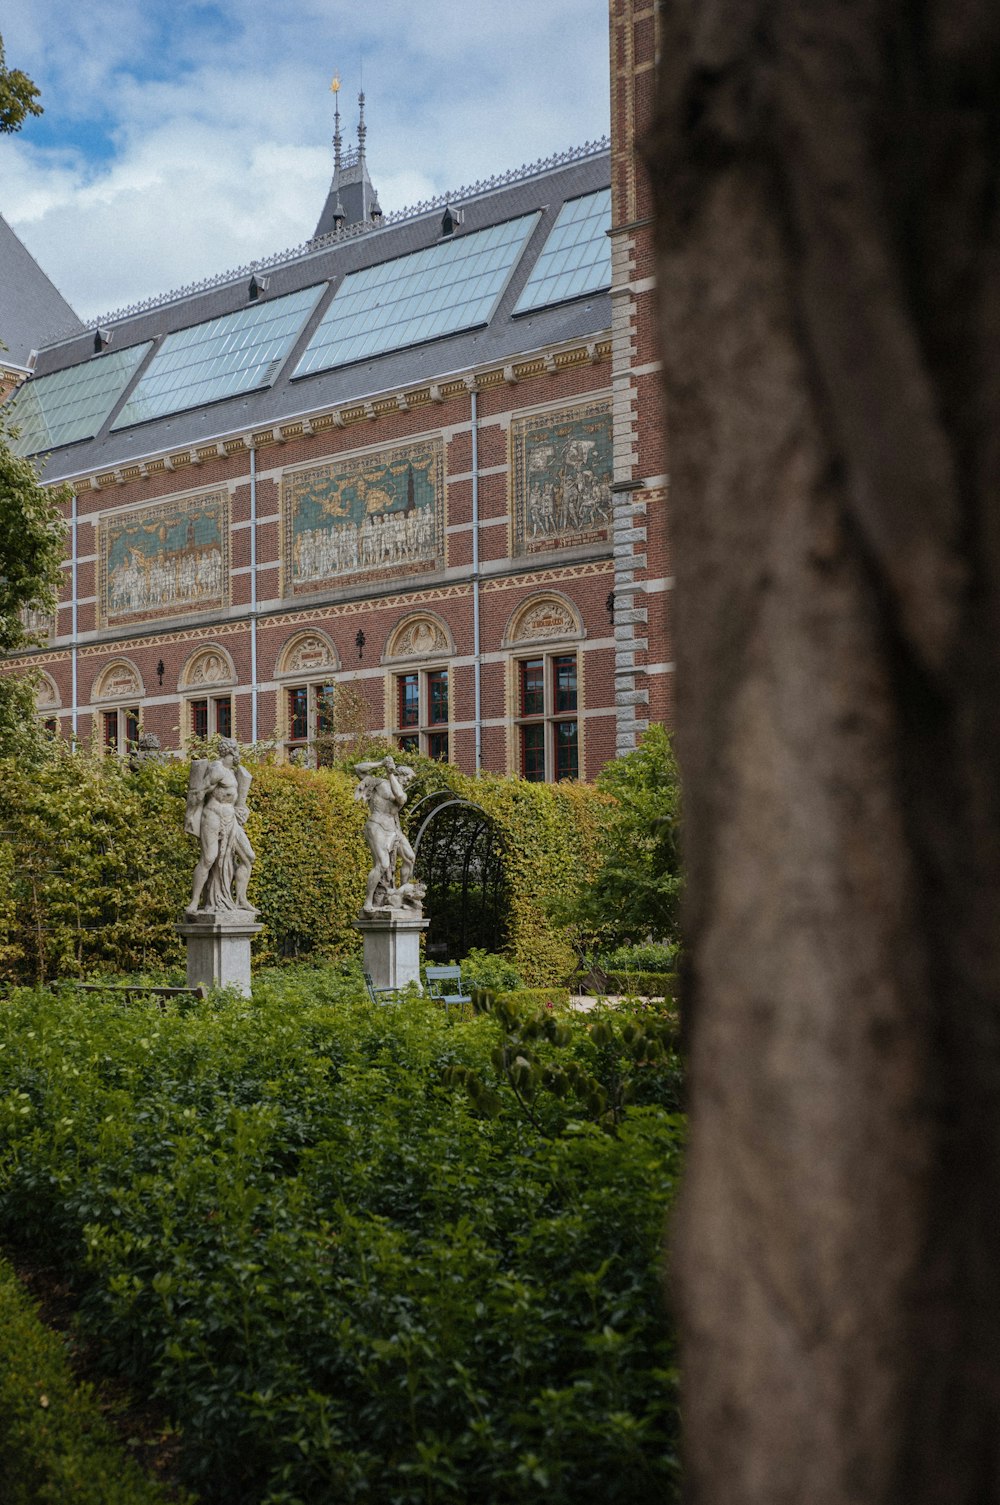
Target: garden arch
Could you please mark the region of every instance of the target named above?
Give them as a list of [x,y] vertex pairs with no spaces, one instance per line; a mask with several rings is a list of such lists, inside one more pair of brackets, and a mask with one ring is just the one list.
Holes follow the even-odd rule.
[[502,836],[496,821],[480,806],[444,790],[429,794],[415,804],[409,816],[409,829],[415,853],[415,876],[428,886],[423,909],[430,922],[427,936],[428,960],[461,960],[473,947],[498,952],[507,937],[508,891],[502,858]]

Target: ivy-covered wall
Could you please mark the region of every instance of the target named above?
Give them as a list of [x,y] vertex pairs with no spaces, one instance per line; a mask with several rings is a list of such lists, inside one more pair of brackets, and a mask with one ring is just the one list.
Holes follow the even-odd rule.
[[[132,770],[120,759],[56,751],[50,759],[29,771],[0,761],[0,982],[31,981],[103,971],[160,971],[183,966],[183,951],[173,928],[189,896],[197,846],[182,830],[188,766],[178,761]],[[337,769],[314,770],[254,763],[248,832],[258,855],[249,894],[266,926],[254,948],[257,965],[310,956],[334,958],[359,952],[361,939],[352,925],[363,900],[369,857],[363,834],[365,808],[354,800],[354,776]],[[573,968],[574,954],[568,933],[550,918],[551,903],[586,882],[596,863],[597,830],[607,798],[587,785],[542,785],[489,775],[471,778],[448,766],[419,761],[410,804],[432,789],[446,788],[481,805],[497,824],[509,903],[505,947],[527,983],[557,982]]]

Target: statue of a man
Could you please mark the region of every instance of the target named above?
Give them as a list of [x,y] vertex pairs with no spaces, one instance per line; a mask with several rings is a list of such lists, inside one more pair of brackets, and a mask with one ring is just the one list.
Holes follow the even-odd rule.
[[[369,915],[389,904],[389,897],[411,883],[415,860],[414,852],[401,827],[400,813],[406,801],[406,787],[415,774],[411,768],[396,764],[391,755],[381,760],[354,765],[360,779],[354,798],[367,804],[368,816],[365,826],[365,836],[373,858],[373,865],[368,878],[366,898],[361,913]],[[399,887],[394,880],[397,858],[400,862]]]
[[218,758],[192,760],[188,790],[185,829],[200,840],[201,856],[195,870],[191,900],[187,909],[188,916],[196,916],[203,896],[206,912],[246,910],[256,913],[247,900],[247,888],[255,854],[244,829],[248,813],[246,801],[252,777],[241,764],[238,744],[233,739],[225,738],[220,741]]

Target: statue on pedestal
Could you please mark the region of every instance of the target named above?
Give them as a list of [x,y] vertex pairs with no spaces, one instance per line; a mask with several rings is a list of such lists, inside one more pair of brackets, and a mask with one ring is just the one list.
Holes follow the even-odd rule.
[[[411,768],[396,764],[391,755],[380,760],[354,765],[360,780],[354,798],[368,806],[365,836],[373,858],[362,915],[371,916],[380,910],[401,911],[414,915],[421,915],[425,884],[413,881],[415,854],[401,826],[400,813],[406,801],[406,788],[415,773]],[[399,883],[395,882],[397,861],[399,865]]]
[[[217,759],[192,759],[188,788],[185,829],[200,840],[201,855],[194,874],[192,894],[186,913],[189,919],[213,913],[243,911],[255,916],[257,912],[247,901],[247,888],[255,854],[244,829],[248,813],[246,800],[252,777],[241,763],[239,747],[234,739],[222,738]],[[205,906],[203,911],[198,908],[203,898]]]

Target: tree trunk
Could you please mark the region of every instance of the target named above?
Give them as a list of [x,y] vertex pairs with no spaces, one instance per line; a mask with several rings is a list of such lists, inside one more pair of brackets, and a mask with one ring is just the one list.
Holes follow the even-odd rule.
[[659,117],[646,149],[657,198],[658,268],[671,459],[671,534],[676,564],[677,745],[684,780],[693,1134],[686,1187],[674,1240],[674,1274],[682,1328],[688,1499],[701,1505],[980,1504],[1000,1500],[1000,239],[1000,9],[990,0],[670,0],[663,6]]

